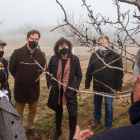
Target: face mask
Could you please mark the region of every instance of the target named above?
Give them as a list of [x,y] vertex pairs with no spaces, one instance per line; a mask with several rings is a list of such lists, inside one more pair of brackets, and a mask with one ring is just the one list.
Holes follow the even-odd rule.
[[35,49],[38,44],[38,42],[33,41],[29,41],[29,43],[28,44],[31,49]]
[[68,49],[64,47],[62,47],[64,48],[60,50],[60,54],[64,55],[68,53],[69,49]]
[[0,51],[0,58],[2,58],[4,54],[4,51]]
[[101,46],[99,46],[99,49],[102,51],[107,51],[107,49],[105,47]]

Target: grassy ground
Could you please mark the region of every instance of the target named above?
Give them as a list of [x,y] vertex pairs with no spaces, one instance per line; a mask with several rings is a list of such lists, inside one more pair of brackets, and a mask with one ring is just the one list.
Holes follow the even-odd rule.
[[[41,140],[48,140],[52,138],[52,137],[55,132],[55,112],[48,108],[46,104],[48,99],[49,94],[49,90],[47,89],[45,77],[42,77],[40,86],[41,90],[40,98],[38,102],[38,106],[37,111],[35,122],[35,128],[39,134],[41,138]],[[101,122],[97,128],[95,130],[91,129],[91,125],[93,121],[93,107],[94,109],[93,100],[93,95],[89,94],[82,94],[78,96],[78,124],[82,130],[85,129],[89,129],[97,134],[98,133],[107,129],[104,127],[104,102],[103,100],[102,109],[103,109],[102,114],[102,118]],[[115,100],[113,101],[114,115],[113,128],[116,128],[120,126],[130,125],[129,116],[127,111],[130,105],[123,103],[119,100]],[[62,132],[63,130],[62,136],[58,139],[61,140],[67,140],[69,137],[69,123],[67,110],[65,106],[64,107],[63,119],[62,124]],[[79,56],[82,69],[83,75],[82,81],[80,86],[80,90],[85,90],[84,88],[85,74],[89,59],[89,56]],[[132,88],[132,76],[134,75],[129,74],[125,74],[123,81],[123,90],[133,89]],[[10,74],[9,79],[10,88],[13,96],[13,92],[14,80]],[[27,105],[24,112],[24,122],[25,132],[26,130],[26,122],[28,109]],[[31,137],[27,134],[27,136],[28,140],[35,140],[35,138]],[[128,68],[131,69],[131,63],[129,66],[128,64]],[[128,100],[130,102],[129,98],[125,99],[124,100],[124,101]],[[48,61],[50,57],[48,55],[47,59]],[[121,115],[123,112],[127,112],[122,115],[121,117]],[[92,87],[91,85],[90,91],[92,91]],[[12,101],[14,102],[14,100],[12,97]]]

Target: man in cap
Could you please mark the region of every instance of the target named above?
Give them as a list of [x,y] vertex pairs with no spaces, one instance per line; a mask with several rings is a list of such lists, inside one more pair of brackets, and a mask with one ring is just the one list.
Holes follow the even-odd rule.
[[4,65],[4,69],[5,69],[7,76],[7,89],[9,93],[8,94],[10,101],[11,99],[11,92],[9,88],[8,77],[9,79],[8,68],[8,61],[7,60],[3,58],[4,52],[4,48],[7,44],[2,40],[0,38],[0,58]]

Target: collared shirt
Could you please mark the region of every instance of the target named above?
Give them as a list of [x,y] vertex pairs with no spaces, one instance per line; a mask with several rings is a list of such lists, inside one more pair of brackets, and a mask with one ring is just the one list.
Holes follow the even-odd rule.
[[36,49],[31,53],[29,49],[26,47],[31,57],[32,63],[34,62],[33,59],[34,61],[34,57],[36,50]]

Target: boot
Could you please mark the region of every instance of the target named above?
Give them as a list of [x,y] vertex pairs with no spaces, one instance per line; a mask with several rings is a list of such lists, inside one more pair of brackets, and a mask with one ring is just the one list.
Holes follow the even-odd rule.
[[94,129],[98,126],[99,122],[96,122],[92,123],[92,129]]
[[62,130],[59,130],[58,132],[57,130],[52,138],[52,140],[57,140],[60,135],[62,135]]

